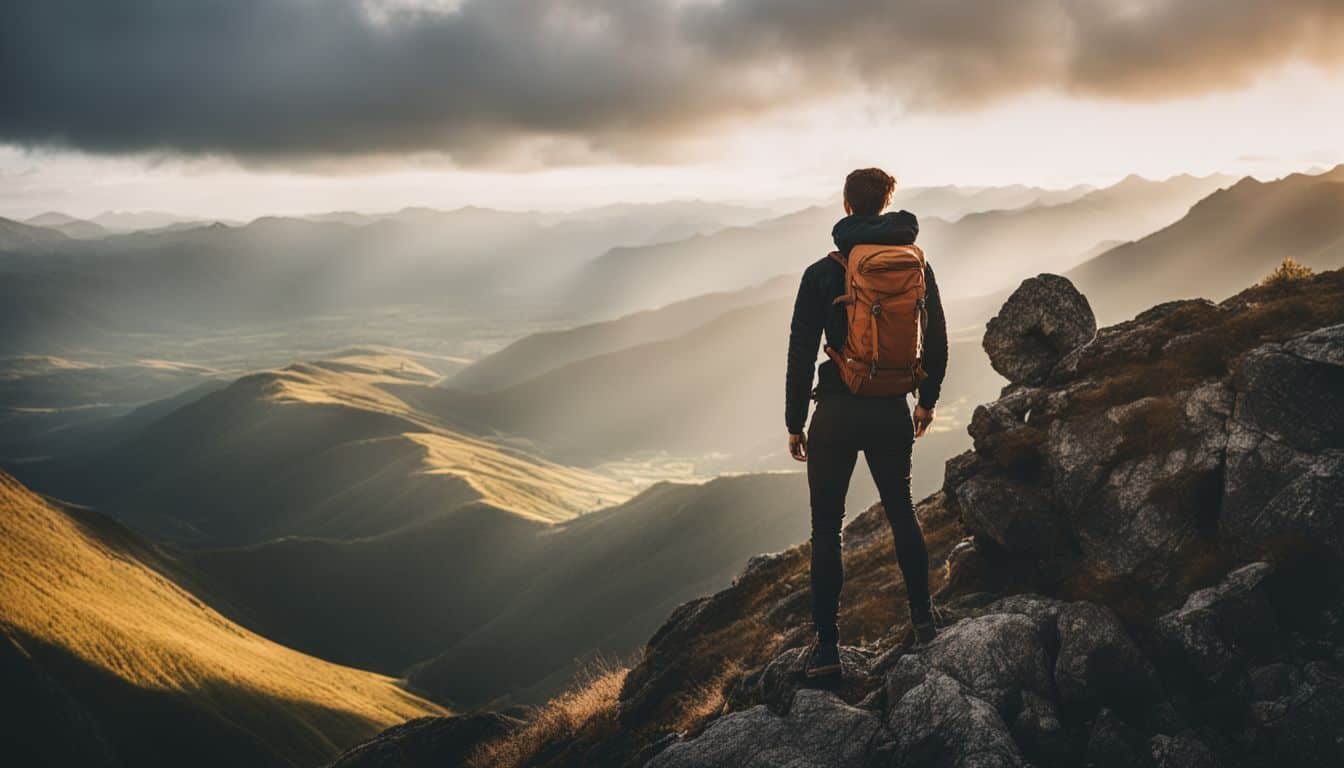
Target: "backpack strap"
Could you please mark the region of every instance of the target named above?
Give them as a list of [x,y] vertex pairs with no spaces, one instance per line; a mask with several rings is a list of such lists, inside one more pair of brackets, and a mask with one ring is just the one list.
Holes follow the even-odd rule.
[[[840,265],[848,272],[848,263],[847,258],[838,251],[832,251],[828,253],[828,257]],[[854,299],[853,293],[847,290],[845,293],[835,298],[832,303],[835,304],[848,304],[853,303]]]

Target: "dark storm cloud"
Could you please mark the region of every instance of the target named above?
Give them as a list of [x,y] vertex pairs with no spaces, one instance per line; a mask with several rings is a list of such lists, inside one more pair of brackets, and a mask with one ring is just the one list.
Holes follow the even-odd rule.
[[533,136],[567,138],[597,151],[628,156],[654,153],[669,140],[712,129],[719,121],[863,87],[923,109],[960,109],[1035,89],[1133,99],[1161,98],[1239,85],[1269,68],[1296,59],[1330,67],[1341,63],[1344,5],[1340,0],[912,0],[903,3],[868,0],[465,0],[451,11],[351,0],[9,0],[0,7],[0,141],[110,152],[153,150],[230,154],[251,158],[445,151],[466,162],[486,162],[517,140]]

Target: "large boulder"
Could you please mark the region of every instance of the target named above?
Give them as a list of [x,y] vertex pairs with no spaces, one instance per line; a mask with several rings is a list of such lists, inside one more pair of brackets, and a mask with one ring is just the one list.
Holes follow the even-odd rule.
[[1202,527],[1208,511],[1217,509],[1226,441],[1226,422],[1232,406],[1231,392],[1220,383],[1208,383],[1197,388],[1146,398],[1052,423],[1043,450],[1052,482],[1052,498],[1067,520],[1067,530],[1077,542],[1089,579],[1104,584],[1137,585],[1154,592],[1167,588],[1181,565],[1192,563],[1193,545],[1202,545]]
[[1253,553],[1282,555],[1304,550],[1325,551],[1344,559],[1344,324],[1308,333],[1285,344],[1269,344],[1248,352],[1234,376],[1236,403],[1229,434],[1223,508],[1220,517],[1220,532],[1232,545]]
[[764,669],[740,695],[754,703],[762,703],[781,713],[787,710],[799,689],[824,685],[830,692],[850,704],[858,704],[874,687],[869,678],[871,661],[862,651],[849,646],[840,646],[843,673],[839,679],[809,680],[805,677],[805,664],[810,648],[803,647],[786,650],[770,661]]
[[1159,693],[1158,679],[1153,665],[1128,636],[1116,615],[1108,608],[1088,602],[1074,602],[1060,609],[1057,621],[1060,645],[1054,671],[1054,678],[1062,701],[1066,706],[1093,709],[1103,705],[1134,711],[1156,698]]
[[1272,344],[1259,347],[1247,354],[1234,378],[1238,394],[1236,416],[1239,421],[1301,451],[1316,451],[1344,448],[1344,325],[1335,325],[1304,334],[1282,345]]
[[1042,381],[1063,357],[1092,339],[1096,332],[1096,320],[1089,303],[1067,278],[1051,274],[1042,274],[1026,280],[1011,294],[996,316],[989,321],[983,343],[993,368],[1012,383],[1036,383]]
[[970,477],[956,487],[955,494],[962,521],[967,528],[992,540],[1009,553],[1047,555],[1058,550],[1065,540],[1064,526],[1056,514],[1049,494],[1037,487],[1015,483],[1001,471],[983,471]]
[[1044,696],[1053,696],[1049,659],[1035,622],[1025,615],[1008,613],[993,613],[963,620],[941,632],[924,653],[925,663],[957,680],[975,696],[991,704],[1002,717],[1017,709],[1021,692],[1028,691]]
[[881,722],[873,713],[848,705],[828,692],[803,688],[797,692],[786,716],[779,716],[763,705],[730,714],[716,720],[698,737],[673,744],[652,759],[646,768],[867,768],[873,753],[889,738]]
[[887,726],[895,742],[892,752],[895,766],[902,768],[1018,768],[1024,765],[1024,760],[1005,723],[993,706],[972,694],[954,678],[926,664],[917,656],[905,655],[900,658],[886,677],[886,692],[890,707],[887,717]]
[[1057,630],[1057,622],[1060,611],[1067,604],[1058,599],[1031,593],[1019,593],[996,600],[987,607],[986,613],[1018,614],[1028,617],[1035,625],[1042,638],[1055,637]]
[[1182,607],[1158,618],[1156,629],[1171,654],[1206,683],[1215,684],[1250,661],[1262,656],[1271,649],[1278,631],[1278,623],[1264,582],[1273,570],[1268,563],[1253,563],[1231,572],[1217,585],[1199,590],[1190,595]]

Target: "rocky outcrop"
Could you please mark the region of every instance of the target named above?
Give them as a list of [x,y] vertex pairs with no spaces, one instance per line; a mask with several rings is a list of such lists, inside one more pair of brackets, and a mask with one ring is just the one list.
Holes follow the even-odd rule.
[[[1026,593],[1005,598],[969,610],[927,646],[918,650],[899,644],[874,659],[871,650],[845,647],[841,652],[849,668],[841,680],[817,683],[802,679],[802,648],[783,651],[758,673],[747,675],[738,695],[737,712],[716,720],[701,736],[678,741],[649,765],[658,766],[814,765],[983,766],[1065,765],[1118,739],[1148,748],[1142,730],[1146,707],[1157,702],[1161,695],[1154,667],[1110,610],[1088,602],[1065,602]],[[867,746],[868,764],[840,749],[827,735],[848,728]]]
[[871,757],[889,738],[881,721],[871,712],[847,705],[829,692],[810,690],[799,690],[793,697],[787,714],[779,717],[764,704],[719,718],[699,738],[673,743],[648,763],[649,768],[789,768],[863,768],[872,765]]
[[887,699],[893,703],[887,716],[887,724],[894,740],[887,752],[893,755],[896,766],[974,766],[978,768],[1017,768],[1025,763],[1000,714],[987,702],[973,695],[957,680],[911,656],[903,656],[886,680]]
[[1220,583],[1193,593],[1179,609],[1163,615],[1157,622],[1158,634],[1177,658],[1204,681],[1211,684],[1254,659],[1266,656],[1271,650],[1279,631],[1277,620],[1264,584],[1273,570],[1267,563],[1254,563],[1233,571]]
[[[759,674],[744,677],[733,697],[740,701],[760,702],[779,712],[787,712],[795,694],[809,684],[804,675],[804,667],[809,648],[805,646],[785,651],[768,663]],[[869,654],[860,649],[843,645],[841,652],[843,672],[840,678],[827,681],[826,689],[841,700],[851,704],[859,704],[871,691],[870,680],[872,661]]]
[[[969,430],[976,448],[950,463],[944,490],[971,534],[1009,556],[1038,561],[1025,586],[1095,594],[1125,611],[1124,598],[1170,606],[1187,594],[1185,585],[1205,579],[1229,562],[1328,550],[1328,556],[1344,560],[1344,339],[1344,325],[1328,322],[1344,314],[1306,291],[1338,292],[1341,279],[1334,273],[1288,297],[1261,288],[1218,306],[1204,301],[1169,302],[1107,329],[1053,361],[1045,374],[1018,378],[998,401],[978,407]],[[1044,307],[1061,303],[1008,301],[986,337],[986,347],[1009,349],[1005,329],[1035,328]],[[1036,296],[1046,288],[1023,285],[1022,296]],[[1056,281],[1050,281],[1057,296],[1069,293]]]
[[1138,648],[1110,609],[1092,603],[1080,602],[1070,604],[1061,609],[1057,618],[1059,650],[1055,665],[1055,680],[1063,704],[1081,711],[1093,710],[1102,705],[1137,711],[1157,699],[1160,691],[1154,666]]
[[1289,550],[1306,551],[1327,550],[1336,557],[1344,558],[1344,416],[1344,325],[1335,325],[1296,337],[1287,343],[1263,345],[1248,353],[1235,375],[1236,403],[1228,432],[1223,512],[1219,521],[1222,535],[1245,551],[1260,553]]
[[1051,274],[1042,274],[1026,280],[1011,294],[998,314],[989,321],[983,343],[993,368],[1012,383],[1036,383],[1043,379],[1065,355],[1091,340],[1096,331],[1095,317],[1086,299],[1067,278]]
[[1002,716],[1008,716],[1017,709],[1020,697],[1024,691],[1051,697],[1053,687],[1045,645],[1034,622],[1026,616],[1009,613],[994,613],[961,621],[944,631],[923,654],[925,663],[953,678],[974,695],[988,703]]

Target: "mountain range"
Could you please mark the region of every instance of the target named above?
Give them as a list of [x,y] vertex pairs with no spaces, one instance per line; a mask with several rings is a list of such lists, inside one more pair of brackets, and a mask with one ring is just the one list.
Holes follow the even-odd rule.
[[[919,242],[936,268],[946,296],[969,296],[1011,286],[1020,276],[1044,270],[1064,271],[1078,263],[1100,242],[1138,238],[1181,217],[1197,200],[1234,180],[1223,176],[1196,177],[1182,176],[1159,182],[1130,177],[1112,187],[1091,191],[1065,202],[967,214],[952,222],[930,217],[922,218]],[[733,227],[708,236],[652,246],[615,248],[590,262],[569,281],[568,295],[609,316],[676,301],[709,292],[744,287],[779,273],[797,273],[831,249],[829,231],[843,213],[838,206],[811,208],[748,227]]]

